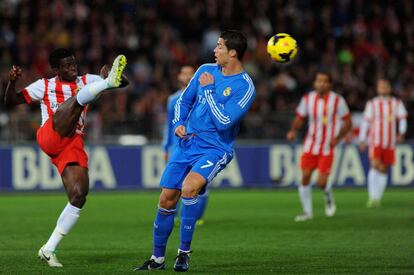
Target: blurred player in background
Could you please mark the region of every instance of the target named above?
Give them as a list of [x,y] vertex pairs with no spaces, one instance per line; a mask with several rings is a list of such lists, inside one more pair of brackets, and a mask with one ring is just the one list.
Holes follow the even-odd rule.
[[[166,107],[167,113],[167,118],[162,145],[164,150],[164,159],[167,164],[170,153],[172,147],[177,145],[178,141],[178,136],[175,135],[174,130],[173,124],[174,114],[175,113],[174,109],[175,105],[181,94],[189,83],[195,72],[193,66],[182,66],[178,75],[177,79],[180,87],[176,92],[169,96]],[[207,205],[208,199],[208,190],[203,195],[199,194],[198,199],[199,212],[196,217],[197,225],[203,225],[204,223],[203,216]],[[180,222],[176,218],[177,224]],[[177,212],[179,207],[177,203]]]
[[327,217],[333,217],[336,211],[336,206],[333,195],[331,186],[327,183],[334,157],[334,148],[346,135],[352,126],[349,109],[343,97],[331,90],[332,79],[331,75],[326,72],[318,72],[315,77],[314,86],[315,90],[310,92],[302,98],[296,112],[296,117],[292,125],[291,129],[287,134],[287,140],[294,140],[306,117],[308,117],[308,129],[303,148],[303,152],[301,158],[302,182],[299,186],[299,196],[303,209],[303,213],[295,217],[295,221],[299,222],[309,220],[313,218],[311,187],[311,177],[316,168],[318,171],[317,184],[325,193],[325,213]]
[[71,229],[77,221],[89,190],[88,165],[88,158],[84,149],[83,134],[84,123],[88,104],[94,100],[103,90],[125,86],[129,82],[121,75],[126,63],[126,57],[121,55],[116,58],[108,75],[108,69],[105,65],[101,71],[102,76],[87,74],[79,76],[74,55],[67,49],[60,48],[53,51],[49,57],[50,66],[56,76],[49,79],[39,79],[16,94],[15,83],[21,75],[21,69],[17,66],[13,66],[9,74],[9,79],[4,98],[5,104],[12,106],[25,103],[29,104],[35,101],[40,101],[42,120],[41,126],[37,132],[37,141],[40,147],[50,158],[60,173],[69,201],[57,220],[57,224],[48,241],[39,249],[38,256],[52,267],[62,267],[55,254],[56,248],[62,239]]
[[[377,96],[367,102],[364,112],[364,119],[361,125],[359,138],[361,151],[366,151],[366,144],[367,134],[369,129],[369,148],[370,168],[367,179],[368,195],[367,208],[380,206],[380,203],[387,184],[387,176],[388,168],[395,163],[395,153],[394,151],[396,142],[401,143],[404,139],[404,135],[407,129],[407,112],[401,100],[391,96],[392,89],[389,80],[382,78],[377,81]],[[397,132],[397,119],[398,121],[398,135]]]
[[180,138],[173,152],[161,179],[162,190],[159,201],[159,207],[154,224],[154,235],[153,253],[150,259],[135,270],[165,269],[165,254],[167,242],[173,228],[176,205],[180,197],[182,205],[180,228],[180,244],[174,267],[174,271],[187,271],[189,267],[190,248],[196,222],[198,195],[204,193],[207,185],[232,160],[235,138],[239,131],[239,123],[249,109],[255,97],[255,88],[251,79],[244,69],[241,61],[247,46],[247,41],[244,35],[238,31],[225,31],[221,35],[214,50],[216,64],[204,64],[197,71],[187,87],[177,101],[173,122],[176,135]]

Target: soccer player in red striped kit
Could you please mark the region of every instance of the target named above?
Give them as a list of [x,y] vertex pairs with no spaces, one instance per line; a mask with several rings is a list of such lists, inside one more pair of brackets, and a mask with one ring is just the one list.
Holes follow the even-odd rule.
[[77,66],[74,55],[67,49],[60,48],[50,52],[49,63],[56,77],[39,79],[17,93],[15,87],[15,83],[21,75],[21,69],[17,66],[13,66],[9,73],[9,79],[4,97],[4,104],[11,106],[25,103],[29,104],[36,100],[40,102],[42,118],[42,123],[37,132],[37,141],[41,149],[49,156],[61,175],[62,180],[69,200],[59,217],[56,226],[49,239],[38,251],[38,256],[52,267],[62,267],[55,254],[56,248],[64,236],[68,234],[77,221],[89,190],[88,158],[84,149],[83,136],[84,123],[88,104],[94,100],[103,90],[126,86],[129,81],[121,74],[126,65],[126,57],[120,54],[114,61],[111,69],[105,66],[101,70],[101,76],[89,74],[78,76]]
[[311,187],[311,177],[316,168],[318,171],[317,184],[325,193],[325,212],[326,216],[331,217],[336,213],[336,207],[331,186],[327,184],[334,157],[334,148],[346,135],[352,126],[349,109],[343,97],[331,90],[332,78],[329,73],[320,71],[316,74],[314,82],[314,90],[305,95],[301,100],[296,112],[296,117],[289,132],[287,134],[287,139],[291,141],[295,139],[297,132],[303,124],[306,118],[308,118],[308,129],[303,148],[300,165],[302,172],[302,181],[298,188],[300,200],[303,208],[303,213],[295,217],[295,221],[299,222],[309,220],[313,218]]
[[[407,127],[407,111],[401,100],[391,96],[392,89],[389,80],[380,77],[377,82],[377,96],[367,102],[364,112],[364,119],[361,125],[359,138],[360,144],[360,149],[365,152],[367,135],[369,130],[369,148],[370,168],[367,179],[368,195],[369,198],[367,204],[368,208],[380,206],[380,203],[387,184],[387,176],[388,168],[395,163],[395,144],[403,142]],[[398,123],[398,135],[397,132],[397,121]]]

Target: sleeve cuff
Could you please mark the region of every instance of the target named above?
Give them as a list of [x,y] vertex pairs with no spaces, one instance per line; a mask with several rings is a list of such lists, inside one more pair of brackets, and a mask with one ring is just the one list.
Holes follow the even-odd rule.
[[350,118],[351,113],[349,112],[340,118],[342,119],[340,120],[346,120]]
[[27,90],[26,89],[22,89],[24,90],[21,90],[21,92],[23,95],[25,99],[28,104],[32,103],[32,100]]
[[214,92],[215,90],[215,85],[213,84],[209,84],[205,86],[202,86],[203,91],[210,90],[212,91],[210,92]]
[[297,115],[295,116],[303,120],[305,119],[305,116],[301,114],[298,112],[294,113]]

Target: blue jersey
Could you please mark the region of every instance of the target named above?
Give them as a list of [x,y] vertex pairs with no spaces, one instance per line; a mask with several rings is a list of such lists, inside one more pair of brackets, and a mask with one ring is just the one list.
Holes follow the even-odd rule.
[[[185,125],[188,134],[195,133],[203,143],[203,147],[211,147],[223,149],[232,156],[235,139],[239,131],[239,123],[249,109],[253,102],[256,94],[254,85],[248,74],[244,72],[235,75],[227,76],[222,74],[221,67],[216,64],[203,64],[197,71],[175,105],[174,120],[173,118],[174,129],[180,125]],[[207,85],[203,87],[199,84],[199,77],[203,72],[208,72],[214,76],[214,84]]]
[[174,107],[182,92],[182,90],[178,90],[173,94],[168,97],[166,109],[167,114],[167,118],[165,127],[164,132],[162,145],[165,152],[168,153],[169,150],[171,146],[173,146],[178,142],[178,138],[175,134],[173,125],[174,113]]

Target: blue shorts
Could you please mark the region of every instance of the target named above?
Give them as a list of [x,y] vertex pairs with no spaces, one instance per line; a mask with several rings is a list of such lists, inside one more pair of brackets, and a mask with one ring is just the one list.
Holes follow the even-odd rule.
[[217,148],[204,146],[203,142],[196,136],[191,138],[184,138],[179,140],[175,147],[161,178],[160,185],[164,188],[181,190],[182,184],[186,176],[190,171],[195,172],[203,176],[208,184],[220,171],[224,169],[231,160],[232,156],[224,151]]

